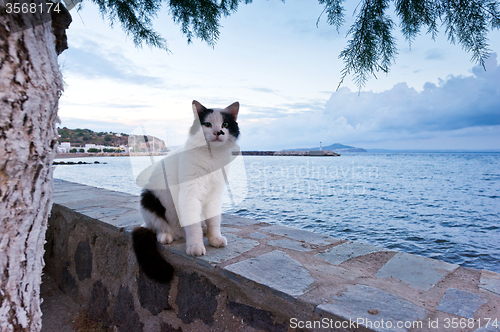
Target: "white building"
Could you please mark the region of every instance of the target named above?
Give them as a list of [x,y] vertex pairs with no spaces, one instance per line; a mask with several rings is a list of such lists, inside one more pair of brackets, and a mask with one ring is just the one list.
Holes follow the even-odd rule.
[[69,152],[71,148],[71,143],[69,142],[61,142],[57,149],[57,153],[69,153]]
[[91,144],[87,144],[86,143],[84,147],[79,146],[75,146],[71,147],[71,143],[69,142],[62,142],[57,148],[57,153],[69,153],[72,148],[76,148],[77,152],[80,152],[80,149],[83,149],[85,153],[86,153],[90,152],[87,150],[92,149],[102,150],[106,149],[111,150],[111,149],[116,151],[117,152],[130,152],[130,148],[126,145],[120,145],[119,147]]

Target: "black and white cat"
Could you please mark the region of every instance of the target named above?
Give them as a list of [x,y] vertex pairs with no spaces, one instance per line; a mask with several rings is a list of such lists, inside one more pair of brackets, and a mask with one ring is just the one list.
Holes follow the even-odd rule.
[[240,134],[237,119],[240,105],[237,101],[224,109],[208,109],[198,102],[193,100],[192,106],[195,119],[185,145],[154,165],[148,174],[149,178],[143,186],[145,188],[141,195],[140,210],[147,227],[139,227],[133,230],[133,245],[140,267],[151,278],[165,283],[171,279],[173,272],[172,266],[164,260],[157,248],[156,241],[166,244],[180,238],[186,238],[186,254],[195,256],[204,255],[206,251],[203,241],[203,230],[205,226],[209,245],[216,247],[223,247],[227,245],[227,239],[220,234],[221,202],[225,186],[225,175],[232,158],[232,151]]

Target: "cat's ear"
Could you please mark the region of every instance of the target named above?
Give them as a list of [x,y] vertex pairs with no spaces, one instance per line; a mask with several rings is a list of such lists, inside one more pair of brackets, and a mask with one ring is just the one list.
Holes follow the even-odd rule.
[[206,109],[202,104],[195,100],[193,100],[192,105],[192,107],[195,118],[198,118],[199,114],[200,113]]
[[236,121],[239,110],[239,102],[234,102],[234,103],[227,107],[226,107],[225,111],[233,116]]

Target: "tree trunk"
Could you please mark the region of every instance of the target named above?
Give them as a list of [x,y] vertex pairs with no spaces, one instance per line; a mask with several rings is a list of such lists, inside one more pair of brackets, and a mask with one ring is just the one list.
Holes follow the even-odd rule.
[[41,331],[40,291],[45,237],[48,217],[51,210],[53,185],[52,172],[52,163],[54,156],[54,148],[58,138],[56,128],[58,100],[63,88],[61,76],[57,62],[56,44],[50,15],[36,13],[20,15],[8,14],[6,0],[0,0],[0,221],[0,331]]

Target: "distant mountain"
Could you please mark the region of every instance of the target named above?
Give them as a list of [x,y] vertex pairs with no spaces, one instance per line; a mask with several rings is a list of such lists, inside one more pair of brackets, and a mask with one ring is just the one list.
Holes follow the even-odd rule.
[[[334,144],[327,146],[323,146],[322,149],[324,151],[331,151],[339,153],[340,152],[367,152],[366,150],[362,148],[358,148],[351,146],[344,145],[339,143],[334,143]],[[282,151],[318,151],[321,149],[318,147],[314,147],[312,148],[308,148],[286,149]]]

